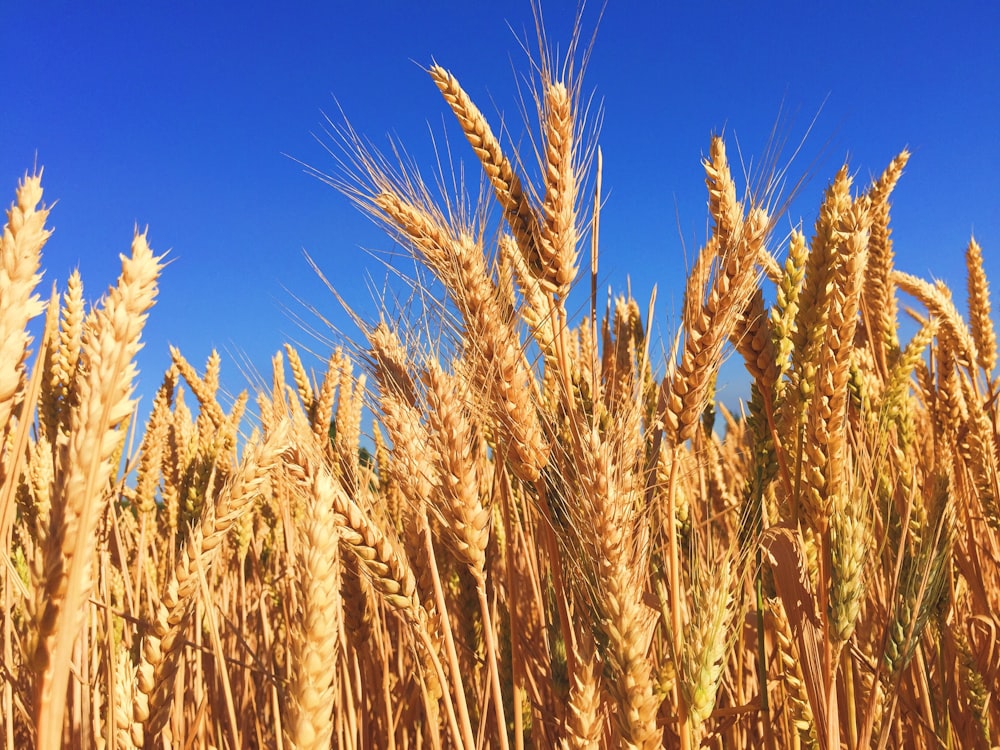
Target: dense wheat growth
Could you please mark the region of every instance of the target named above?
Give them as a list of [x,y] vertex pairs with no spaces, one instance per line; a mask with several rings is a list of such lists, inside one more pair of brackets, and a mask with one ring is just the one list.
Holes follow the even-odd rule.
[[[328,179],[385,228],[417,265],[412,306],[360,322],[364,340],[311,367],[291,345],[272,359],[270,387],[231,402],[220,398],[220,358],[214,353],[201,370],[175,350],[147,417],[135,413],[136,356],[165,265],[138,233],[116,283],[91,307],[76,273],[45,304],[38,287],[47,220],[39,173],[18,185],[0,245],[0,721],[3,747],[462,748],[848,747],[984,748],[1000,744],[1000,457],[996,341],[982,247],[968,242],[968,310],[959,310],[946,286],[899,271],[890,228],[891,194],[910,156],[904,150],[872,184],[858,184],[846,165],[829,181],[813,227],[778,237],[777,199],[738,188],[723,138],[712,137],[703,160],[710,232],[687,276],[683,313],[662,357],[652,334],[652,301],[596,297],[602,169],[572,48],[566,61],[542,54],[530,100],[538,110],[534,138],[518,154],[443,66],[427,70],[472,148],[453,145],[482,175],[477,199],[432,189],[410,164],[379,155],[347,126],[332,127],[341,170]],[[714,388],[724,356],[742,357],[753,384],[741,415],[719,404]]]

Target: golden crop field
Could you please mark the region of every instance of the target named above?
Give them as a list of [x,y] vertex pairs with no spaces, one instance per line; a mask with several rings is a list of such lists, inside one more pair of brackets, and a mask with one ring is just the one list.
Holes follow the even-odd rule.
[[[290,344],[271,361],[271,386],[222,405],[218,354],[198,368],[176,348],[149,413],[137,414],[133,392],[143,325],[154,308],[164,262],[138,232],[115,284],[99,299],[73,273],[47,301],[39,282],[49,221],[39,172],[17,186],[0,245],[0,691],[3,747],[216,748],[986,748],[1000,744],[1000,641],[1000,458],[996,339],[981,247],[967,241],[968,310],[957,309],[947,286],[897,271],[890,222],[892,193],[910,157],[904,150],[867,184],[844,168],[828,178],[813,228],[783,232],[781,200],[772,190],[738,191],[724,138],[711,136],[703,163],[710,233],[687,274],[682,316],[660,355],[645,300],[598,293],[602,155],[588,136],[580,70],[542,52],[532,82],[537,119],[533,142],[513,153],[450,71],[433,64],[428,71],[470,144],[452,144],[456,159],[475,155],[478,200],[438,194],[407,160],[377,153],[347,124],[332,127],[341,170],[326,178],[389,233],[420,268],[404,315],[387,303],[380,319],[358,320],[364,339],[329,353],[325,367],[313,370]],[[753,389],[742,414],[728,411],[715,394],[720,365],[727,355],[743,358]],[[590,304],[570,305],[571,289]]]

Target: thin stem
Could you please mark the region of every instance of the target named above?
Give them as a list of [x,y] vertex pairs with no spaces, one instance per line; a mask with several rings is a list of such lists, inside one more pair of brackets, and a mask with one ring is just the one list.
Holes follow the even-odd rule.
[[[495,635],[486,590],[485,577],[474,572],[483,621],[483,629],[494,697],[495,713],[501,750],[509,750],[509,744],[497,656],[496,652]],[[519,708],[515,705],[515,711]]]

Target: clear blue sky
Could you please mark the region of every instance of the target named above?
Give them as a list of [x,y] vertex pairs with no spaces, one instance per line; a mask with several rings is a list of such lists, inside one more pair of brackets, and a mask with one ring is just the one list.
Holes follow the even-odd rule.
[[[134,224],[147,227],[153,249],[171,252],[140,360],[145,407],[168,362],[167,343],[176,344],[200,368],[213,346],[224,354],[224,385],[244,387],[234,356],[242,352],[262,371],[284,340],[310,341],[286,312],[302,296],[351,331],[333,298],[314,277],[301,253],[306,249],[362,314],[374,315],[366,273],[380,283],[385,273],[363,249],[391,250],[391,242],[339,194],[305,173],[292,157],[329,171],[336,168],[312,134],[322,131],[322,111],[336,113],[335,96],[355,127],[381,145],[391,132],[429,167],[429,129],[440,135],[448,111],[422,67],[434,60],[453,71],[495,125],[502,111],[516,133],[520,128],[514,83],[527,66],[517,40],[534,26],[529,2],[229,3],[56,3],[39,0],[6,7],[0,29],[3,104],[0,113],[0,191],[9,206],[17,180],[36,163],[45,167],[46,201],[58,200],[50,221],[56,230],[45,251],[46,289],[79,265],[90,300],[98,297],[118,274],[118,253],[127,252]],[[1000,55],[997,51],[1000,11],[993,3],[712,3],[610,2],[604,12],[585,84],[603,101],[606,208],[602,216],[602,280],[622,290],[628,273],[640,302],[657,282],[660,334],[672,332],[688,252],[705,234],[705,194],[700,163],[712,132],[725,128],[732,154],[760,155],[780,110],[795,142],[820,114],[792,175],[813,169],[790,218],[805,218],[807,233],[824,187],[846,157],[862,184],[905,146],[914,154],[894,197],[894,234],[899,268],[947,280],[964,305],[963,249],[973,231],[985,249],[987,270],[1000,292],[1000,137]],[[543,6],[551,41],[568,40],[576,5],[562,0]],[[584,26],[591,30],[601,7],[586,7]],[[454,141],[459,156],[472,163],[467,143]]]

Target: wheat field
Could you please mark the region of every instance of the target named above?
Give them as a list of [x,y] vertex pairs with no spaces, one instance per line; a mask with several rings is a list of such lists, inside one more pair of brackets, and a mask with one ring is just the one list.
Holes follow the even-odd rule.
[[[39,172],[18,184],[0,245],[0,582],[2,739],[4,748],[550,748],[988,748],[1000,745],[1000,539],[997,347],[981,247],[968,240],[968,311],[958,310],[947,287],[897,270],[890,223],[891,196],[910,155],[904,150],[869,184],[857,184],[846,164],[826,185],[814,226],[779,236],[782,200],[771,190],[738,190],[723,138],[712,136],[703,160],[710,232],[687,275],[682,315],[665,343],[654,340],[653,301],[598,294],[602,157],[588,129],[588,105],[573,45],[565,60],[540,52],[531,94],[538,116],[531,145],[511,152],[450,70],[433,64],[427,71],[469,142],[452,146],[479,169],[478,196],[440,194],[408,161],[379,153],[346,124],[330,124],[339,170],[324,178],[377,221],[416,264],[408,302],[387,300],[379,320],[356,320],[364,336],[311,367],[291,344],[272,358],[268,387],[230,401],[220,396],[220,356],[198,368],[176,349],[148,414],[138,414],[134,394],[143,325],[153,309],[165,262],[137,232],[115,283],[92,305],[76,272],[46,302],[39,285],[48,219]],[[752,382],[750,402],[731,412],[717,399],[716,383],[724,357],[740,357]]]

